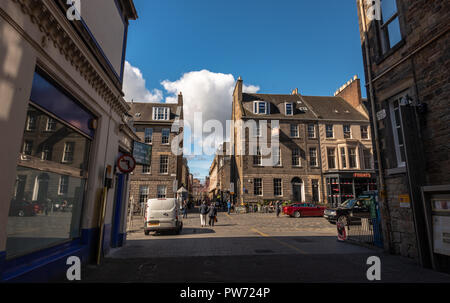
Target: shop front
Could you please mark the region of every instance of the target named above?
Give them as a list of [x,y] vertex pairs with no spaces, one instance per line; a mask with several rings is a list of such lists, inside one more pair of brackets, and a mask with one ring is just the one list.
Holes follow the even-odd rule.
[[344,172],[340,173],[335,173],[325,174],[326,181],[327,195],[328,203],[333,206],[337,206],[343,202],[348,199],[356,198],[361,195],[365,192],[370,191],[375,191],[377,188],[376,180],[376,176],[374,173],[356,172]]
[[[44,73],[38,69],[34,75],[30,99],[28,105],[20,152],[17,158],[16,175],[7,217],[6,246],[2,276],[2,280],[11,280],[30,269],[28,264],[34,262],[37,267],[49,256],[56,259],[65,254],[80,255],[89,255],[88,247],[81,244],[90,242],[82,231],[81,222],[85,203],[89,161],[91,157],[91,149],[96,133],[97,117],[63,90]],[[80,252],[85,247],[86,251]]]

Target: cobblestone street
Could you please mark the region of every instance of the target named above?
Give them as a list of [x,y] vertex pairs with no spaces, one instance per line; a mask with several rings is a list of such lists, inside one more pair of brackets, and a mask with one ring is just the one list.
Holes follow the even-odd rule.
[[200,219],[198,213],[190,213],[188,218],[184,220],[184,229],[180,235],[164,234],[145,236],[138,220],[133,221],[133,231],[128,234],[126,247],[111,252],[100,267],[91,266],[84,269],[82,281],[90,282],[366,282],[367,258],[374,255],[380,257],[382,262],[382,282],[397,282],[420,281],[435,282],[450,281],[449,276],[417,267],[411,260],[396,256],[385,255],[383,252],[337,241],[335,227],[322,218],[292,218],[282,215],[278,218],[273,214],[233,214],[220,213],[215,227],[200,227]]

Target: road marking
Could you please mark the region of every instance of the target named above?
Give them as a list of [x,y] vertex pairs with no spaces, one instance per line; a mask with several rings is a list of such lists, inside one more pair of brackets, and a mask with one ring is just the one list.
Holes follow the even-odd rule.
[[301,254],[307,254],[306,252],[302,250],[297,247],[283,241],[275,238],[258,230],[254,228],[253,228],[250,230],[258,234],[271,240],[279,243],[296,251],[300,253]]

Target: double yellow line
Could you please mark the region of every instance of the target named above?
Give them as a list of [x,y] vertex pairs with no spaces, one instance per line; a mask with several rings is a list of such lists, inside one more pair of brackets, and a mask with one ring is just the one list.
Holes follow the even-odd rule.
[[300,253],[301,254],[305,255],[308,254],[304,251],[295,246],[292,245],[286,242],[273,237],[258,230],[254,228],[252,228],[251,231],[256,233],[262,236],[280,244],[290,248]]

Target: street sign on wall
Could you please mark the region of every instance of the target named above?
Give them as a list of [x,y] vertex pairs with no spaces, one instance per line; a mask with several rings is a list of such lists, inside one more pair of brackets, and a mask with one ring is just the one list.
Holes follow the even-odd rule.
[[134,145],[133,153],[133,157],[135,158],[137,164],[144,165],[149,165],[151,164],[152,146],[150,145],[138,142],[135,142]]

